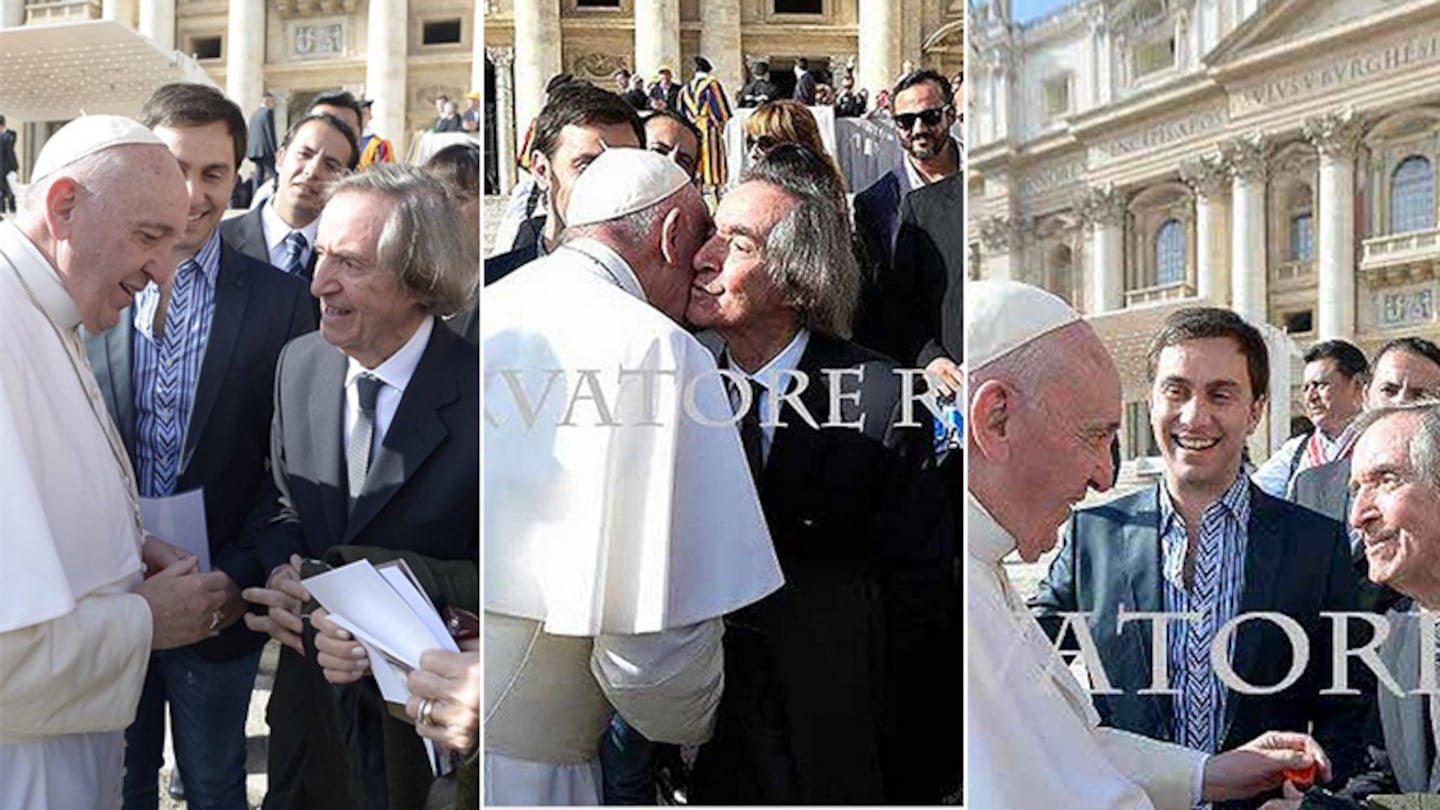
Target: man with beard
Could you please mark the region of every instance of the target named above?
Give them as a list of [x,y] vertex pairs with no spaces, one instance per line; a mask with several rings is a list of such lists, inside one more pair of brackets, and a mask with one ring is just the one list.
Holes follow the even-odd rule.
[[907,364],[916,358],[904,356],[904,316],[889,311],[879,302],[893,263],[893,253],[899,229],[901,202],[912,190],[941,181],[961,170],[961,149],[949,132],[956,120],[951,84],[943,75],[930,69],[911,72],[898,81],[891,94],[891,113],[904,151],[899,165],[854,198],[854,223],[865,247],[864,284],[855,327],[855,340]]

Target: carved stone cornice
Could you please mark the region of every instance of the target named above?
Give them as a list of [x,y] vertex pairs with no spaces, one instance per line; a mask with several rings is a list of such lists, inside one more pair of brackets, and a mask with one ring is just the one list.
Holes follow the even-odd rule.
[[981,242],[987,252],[996,253],[1004,253],[1009,252],[1017,235],[1009,217],[1003,216],[990,216],[981,221],[980,228]]
[[1220,145],[1220,155],[1228,171],[1233,178],[1245,180],[1264,180],[1267,175],[1269,151],[1269,144],[1264,135],[1258,132],[1237,137]]
[[1182,163],[1179,168],[1181,179],[1199,198],[1210,199],[1227,190],[1229,185],[1229,170],[1219,155],[1206,155],[1199,158]]
[[1079,195],[1075,202],[1075,209],[1085,226],[1093,228],[1099,226],[1119,226],[1123,224],[1126,211],[1124,195],[1111,184],[1099,187],[1090,187]]
[[485,52],[486,56],[498,70],[506,71],[510,70],[513,65],[514,57],[514,48],[509,46],[485,46]]
[[354,14],[358,7],[360,0],[276,0],[277,15],[283,20],[289,19],[333,16],[343,14]]
[[1338,113],[1329,113],[1308,119],[1303,126],[1304,137],[1311,142],[1322,157],[1334,157],[1348,159],[1352,159],[1357,155],[1364,126],[1364,120],[1348,108]]

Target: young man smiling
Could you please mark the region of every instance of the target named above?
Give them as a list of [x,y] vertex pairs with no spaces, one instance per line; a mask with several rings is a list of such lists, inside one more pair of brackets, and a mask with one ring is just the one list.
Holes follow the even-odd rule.
[[[1230,310],[1189,307],[1168,317],[1149,350],[1151,425],[1164,462],[1164,474],[1158,485],[1074,514],[1062,548],[1032,606],[1053,635],[1064,612],[1087,611],[1101,662],[1118,694],[1096,696],[1096,706],[1103,721],[1114,727],[1214,754],[1237,747],[1266,730],[1310,731],[1330,756],[1337,780],[1358,770],[1365,749],[1353,731],[1363,723],[1368,707],[1364,698],[1318,694],[1329,681],[1331,631],[1321,612],[1357,609],[1357,581],[1341,525],[1264,493],[1244,475],[1241,462],[1245,444],[1264,410],[1269,381],[1267,351],[1259,332]],[[1300,625],[1310,641],[1311,657],[1301,676],[1277,694],[1247,694],[1231,690],[1211,664],[1210,649],[1221,627],[1239,615],[1261,611],[1284,614]],[[1255,686],[1273,686],[1287,679],[1288,657],[1261,654],[1287,643],[1280,627],[1268,622],[1246,622],[1235,632],[1228,657],[1238,678]],[[1119,605],[1131,610],[1197,614],[1191,621],[1170,623],[1166,648],[1152,651],[1148,622],[1117,623]],[[1160,656],[1173,694],[1151,694],[1152,655]]]

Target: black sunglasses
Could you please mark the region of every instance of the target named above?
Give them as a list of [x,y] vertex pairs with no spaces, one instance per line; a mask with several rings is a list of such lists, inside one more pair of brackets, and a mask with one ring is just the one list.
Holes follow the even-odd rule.
[[948,107],[929,109],[916,113],[895,114],[892,119],[903,132],[911,130],[916,120],[920,120],[926,127],[933,127],[940,123]]
[[781,145],[779,141],[768,136],[763,136],[757,139],[747,138],[747,148],[752,149],[757,148],[761,151],[767,153],[774,149],[776,146]]

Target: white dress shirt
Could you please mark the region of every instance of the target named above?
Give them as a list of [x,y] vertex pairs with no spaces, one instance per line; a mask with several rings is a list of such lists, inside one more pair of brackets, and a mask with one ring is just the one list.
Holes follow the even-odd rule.
[[292,231],[298,231],[306,238],[306,246],[301,255],[301,267],[306,266],[314,252],[318,226],[318,217],[302,228],[296,229],[285,223],[276,210],[273,200],[263,205],[261,217],[265,241],[271,265],[284,270],[287,247],[285,241]]
[[[734,361],[726,348],[726,361],[729,368],[741,374],[760,388],[758,402],[752,402],[750,407],[756,409],[762,431],[762,460],[767,461],[777,425],[784,420],[779,417],[777,405],[776,415],[772,418],[771,403],[775,396],[773,390],[776,385],[783,386],[785,391],[791,391],[795,387],[793,374],[806,350],[810,334],[807,329],[801,327],[789,344],[752,375],[746,373]],[[739,408],[738,398],[732,390],[731,401],[733,407]]]
[[367,369],[353,357],[349,358],[345,384],[346,406],[344,432],[347,454],[350,435],[358,418],[359,408],[359,397],[356,379],[367,372],[384,382],[377,396],[375,418],[370,457],[372,463],[388,431],[406,389],[429,342],[434,326],[434,319],[427,316],[415,332],[403,346],[374,369]]

